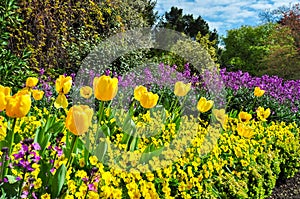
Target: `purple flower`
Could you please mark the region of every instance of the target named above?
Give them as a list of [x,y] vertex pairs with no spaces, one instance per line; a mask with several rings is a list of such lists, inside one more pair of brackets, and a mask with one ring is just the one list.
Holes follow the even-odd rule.
[[45,70],[43,69],[45,68],[41,68],[39,72],[40,76],[44,75]]

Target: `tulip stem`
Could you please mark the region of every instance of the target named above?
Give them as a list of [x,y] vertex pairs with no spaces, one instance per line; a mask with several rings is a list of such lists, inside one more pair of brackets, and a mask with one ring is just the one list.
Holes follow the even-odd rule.
[[100,101],[99,111],[99,115],[98,128],[101,124],[102,119],[104,108],[104,102],[102,101]]
[[14,131],[16,123],[17,118],[13,118],[12,123],[12,125],[8,135],[9,141],[8,149],[8,153],[7,155],[8,159],[5,161],[4,170],[4,175],[2,176],[3,178],[7,175],[8,171],[8,167],[10,162],[10,156],[12,152],[12,147],[14,140]]
[[78,138],[77,134],[76,136],[75,134],[73,138],[72,137],[71,148],[70,152],[66,166],[68,169],[69,165],[70,164],[71,164],[72,155],[76,142]]

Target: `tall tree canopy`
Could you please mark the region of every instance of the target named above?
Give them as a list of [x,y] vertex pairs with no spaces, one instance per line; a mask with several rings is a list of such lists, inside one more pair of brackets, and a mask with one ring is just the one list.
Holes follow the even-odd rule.
[[[200,16],[199,15],[196,19],[192,14],[183,14],[183,9],[180,9],[176,7],[172,7],[170,11],[169,12],[165,12],[164,17],[159,21],[158,25],[159,27],[168,28],[179,32],[183,32],[187,35],[195,40],[197,35],[199,32],[204,36],[208,34],[209,35],[209,39],[210,41],[214,41],[214,40],[218,41],[218,35],[216,30],[211,31],[210,32],[208,23]],[[219,42],[216,42],[216,46],[217,44]]]

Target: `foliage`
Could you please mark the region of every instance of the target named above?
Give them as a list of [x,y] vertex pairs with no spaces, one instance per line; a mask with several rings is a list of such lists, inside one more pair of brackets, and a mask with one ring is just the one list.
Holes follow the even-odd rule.
[[216,32],[216,30],[212,31],[209,30],[209,27],[206,21],[200,16],[199,16],[195,19],[192,14],[184,15],[183,14],[183,9],[180,9],[176,7],[172,7],[170,11],[164,14],[164,18],[160,20],[158,26],[161,27],[171,29],[176,31],[185,33],[185,34],[194,39],[195,39],[199,32],[200,32],[201,35],[209,35],[209,40],[211,41],[215,40],[218,41],[218,36]]
[[[218,45],[219,42],[218,37],[216,30],[211,31],[206,21],[200,16],[196,18],[191,14],[187,15],[183,15],[183,10],[176,7],[172,7],[170,11],[165,13],[158,23],[157,28],[157,34],[161,33],[160,32],[160,28],[164,28],[173,30],[184,34],[188,38],[187,41],[177,41],[176,37],[173,37],[173,35],[165,36],[165,40],[167,40],[169,45],[168,48],[175,51],[181,49],[181,51],[176,53],[166,51],[162,50],[152,50],[151,53],[155,55],[154,58],[158,57],[161,61],[170,65],[176,64],[179,68],[179,70],[183,70],[185,62],[189,62],[193,65],[192,61],[197,62],[194,60],[187,60],[185,56],[180,53],[184,50],[186,50],[190,53],[184,53],[187,54],[191,53],[195,54],[204,53],[203,51],[207,51],[211,57],[213,61],[218,62],[218,56],[219,52]],[[199,43],[201,47],[192,44],[194,40]],[[193,71],[196,72],[198,67],[196,62],[196,64]],[[192,53],[191,49],[196,46],[196,48]],[[197,59],[194,55],[190,55],[194,58]],[[186,45],[183,47],[179,45]]]
[[221,56],[221,62],[223,66],[233,66],[231,67],[226,67],[232,70],[239,70],[246,71],[253,75],[260,75],[256,73],[258,72],[261,64],[261,60],[266,56],[270,48],[265,44],[265,40],[267,40],[269,35],[274,29],[274,24],[265,24],[255,27],[247,26],[243,26],[238,29],[233,29],[228,31],[226,36],[223,40],[225,46],[225,50],[223,52]]
[[26,50],[22,50],[21,55],[17,56],[10,51],[7,46],[10,36],[9,29],[17,27],[22,21],[17,12],[16,12],[18,8],[15,0],[5,0],[0,6],[0,67],[0,81],[3,85],[12,87],[14,91],[18,89],[23,87],[22,81],[23,83],[29,75],[33,75],[32,71],[29,68],[27,61],[31,53]]
[[299,24],[300,6],[299,2],[294,4],[290,4],[290,6],[282,6],[275,9],[271,10],[270,9],[260,13],[260,18],[261,18],[263,22],[268,22],[277,23],[281,25],[282,26],[290,28],[292,32],[293,37],[295,41],[295,44],[298,48],[300,45],[300,40],[299,33],[300,35]]
[[299,71],[300,67],[300,56],[292,31],[289,27],[285,26],[280,26],[278,25],[271,34],[267,37],[266,43],[269,47],[269,51],[267,56],[262,59],[262,66],[258,74],[263,75],[261,74],[277,75],[286,79],[299,79],[300,77]]
[[[19,7],[18,12],[20,16],[24,21],[16,28],[10,28],[9,31],[12,36],[9,45],[10,49],[18,55],[22,54],[23,49],[28,49],[32,53],[29,61],[32,68],[38,71],[42,68],[58,70],[57,73],[61,73],[65,71],[69,73],[77,71],[82,61],[93,48],[102,40],[109,35],[135,27],[142,27],[148,25],[149,10],[154,3],[150,1],[116,1],[112,2],[109,0],[100,2],[87,0],[76,2],[70,0],[66,1],[24,1],[22,0],[18,2]],[[139,13],[145,13],[141,16]]]

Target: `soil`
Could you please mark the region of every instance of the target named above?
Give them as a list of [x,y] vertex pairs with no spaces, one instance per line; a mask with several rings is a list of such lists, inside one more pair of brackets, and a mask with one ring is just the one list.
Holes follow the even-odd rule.
[[282,180],[278,179],[276,183],[276,185],[273,191],[271,196],[266,199],[300,199],[300,172],[293,177],[285,180]]

